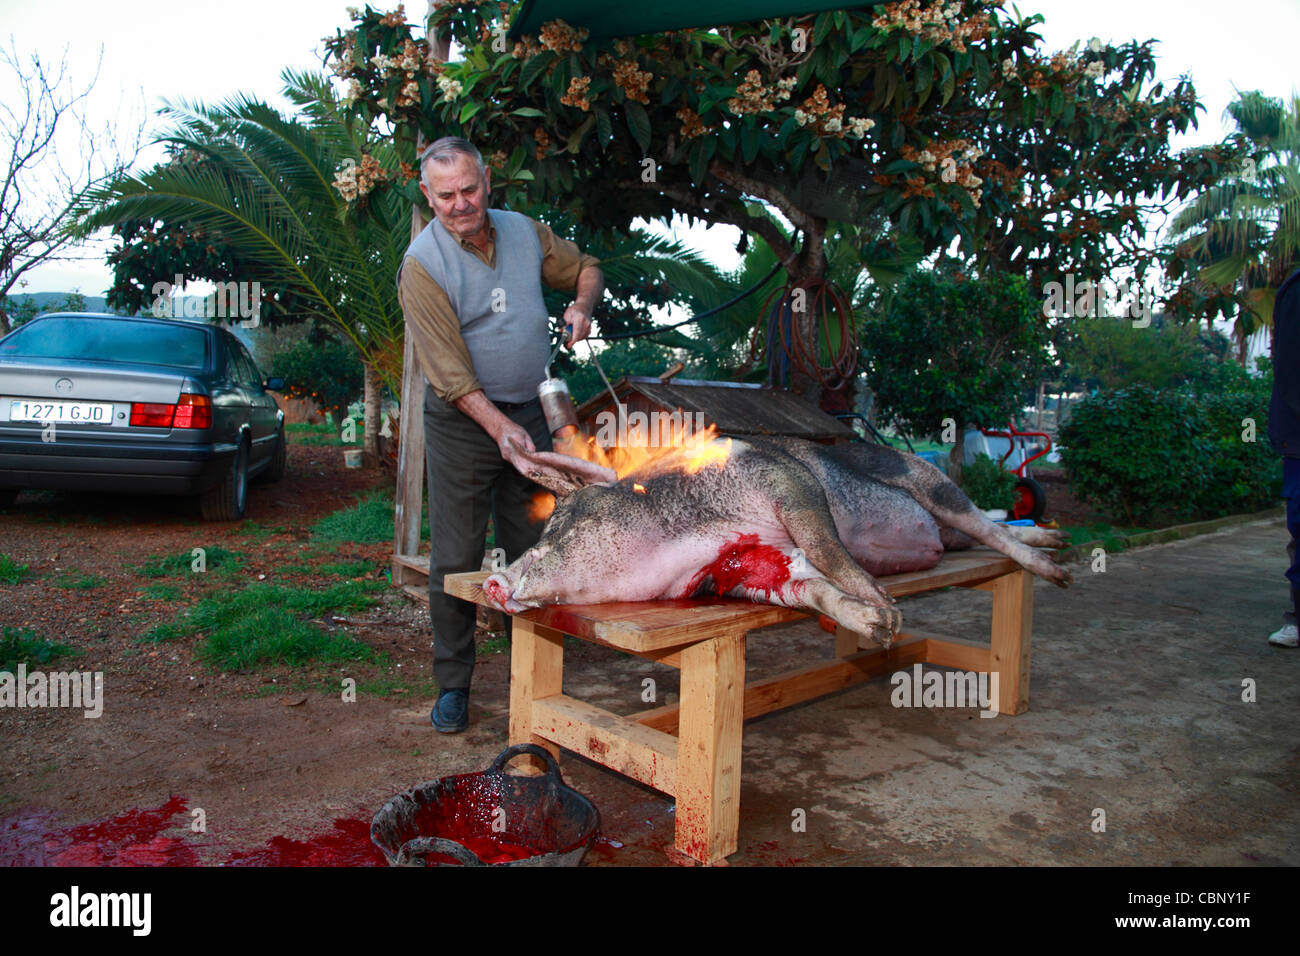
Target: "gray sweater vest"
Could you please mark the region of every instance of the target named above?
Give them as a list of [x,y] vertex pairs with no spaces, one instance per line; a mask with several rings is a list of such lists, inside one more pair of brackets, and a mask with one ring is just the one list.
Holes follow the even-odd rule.
[[487,210],[496,231],[496,269],[491,269],[467,249],[435,218],[411,243],[404,256],[415,259],[446,293],[460,322],[460,332],[468,349],[476,377],[490,401],[523,402],[537,397],[537,387],[545,377],[545,365],[549,356],[549,320],[541,285],[542,248],[531,220],[521,214],[499,210]]

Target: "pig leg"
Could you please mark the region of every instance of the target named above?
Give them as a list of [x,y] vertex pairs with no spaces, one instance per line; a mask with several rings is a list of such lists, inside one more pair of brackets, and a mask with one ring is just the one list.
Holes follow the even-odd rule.
[[739,586],[727,592],[730,596],[744,598],[753,601],[818,612],[833,619],[848,630],[867,636],[884,648],[892,646],[893,636],[901,628],[901,614],[886,593],[887,607],[848,594],[814,571],[810,577],[790,580],[773,589]]
[[835,619],[850,629],[867,635],[887,648],[902,624],[902,617],[892,597],[853,558],[838,537],[829,506],[821,486],[814,481],[807,486],[802,486],[797,494],[775,495],[778,518],[809,566],[825,577],[792,583],[804,585],[805,603]]
[[[979,511],[961,489],[937,468],[925,461],[881,446],[862,446],[866,452],[862,460],[872,477],[905,491],[935,517],[937,521],[1005,554],[1032,572],[1062,587],[1066,587],[1073,581],[1069,572],[1010,532],[1007,528],[991,521]],[[1034,536],[1035,540],[1056,541],[1060,538],[1046,529],[1038,529],[1045,534]]]
[[[1017,540],[1034,547],[1057,549],[1065,546],[1068,542],[1068,534],[1056,529],[1011,525],[1001,526]],[[974,540],[964,532],[948,526],[939,526],[940,539],[945,550],[963,550],[974,546]]]

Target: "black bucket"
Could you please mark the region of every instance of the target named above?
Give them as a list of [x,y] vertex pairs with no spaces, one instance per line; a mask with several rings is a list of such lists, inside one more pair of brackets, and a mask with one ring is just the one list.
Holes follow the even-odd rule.
[[[598,835],[599,814],[590,800],[564,784],[554,758],[544,749],[532,744],[519,744],[502,751],[485,771],[451,776],[421,784],[390,799],[372,820],[371,837],[392,866],[493,865],[524,866],[577,866]],[[505,765],[517,755],[528,753],[545,760],[547,772],[539,777],[517,776],[504,772]]]

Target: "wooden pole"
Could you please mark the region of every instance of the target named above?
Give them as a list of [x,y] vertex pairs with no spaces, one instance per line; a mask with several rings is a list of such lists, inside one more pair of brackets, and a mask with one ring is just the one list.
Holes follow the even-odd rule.
[[[418,557],[425,472],[425,454],[423,420],[423,407],[425,380],[414,354],[411,338],[405,335],[403,353],[403,370],[400,403],[400,430],[395,508],[395,538],[391,574],[393,586],[422,585],[427,583],[428,572],[421,573],[400,559]],[[430,37],[430,61],[445,62],[450,54],[450,39],[445,37]],[[412,240],[422,231],[427,223],[417,202],[412,208],[411,235]],[[427,16],[431,15],[444,0],[429,0]],[[417,151],[421,153],[425,145],[422,133],[417,142]]]

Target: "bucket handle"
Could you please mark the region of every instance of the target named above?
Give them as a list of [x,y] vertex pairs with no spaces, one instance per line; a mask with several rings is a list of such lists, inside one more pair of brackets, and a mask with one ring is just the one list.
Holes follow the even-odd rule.
[[405,842],[398,851],[397,859],[401,865],[414,858],[434,854],[444,854],[453,857],[466,866],[484,866],[488,865],[470,850],[458,842],[440,837],[418,837]]
[[547,766],[546,776],[561,784],[563,783],[558,765],[551,753],[543,747],[529,743],[513,745],[501,752],[492,762],[485,773],[503,774],[505,766],[509,761],[522,754],[529,754],[543,760]]

